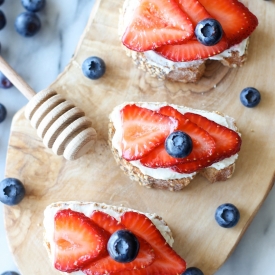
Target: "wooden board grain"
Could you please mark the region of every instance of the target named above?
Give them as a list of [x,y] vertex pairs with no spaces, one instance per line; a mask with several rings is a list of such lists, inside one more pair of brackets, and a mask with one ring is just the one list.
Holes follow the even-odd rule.
[[[121,0],[102,0],[96,2],[87,26],[74,56],[65,70],[50,87],[71,100],[91,118],[98,133],[98,139],[93,150],[79,160],[71,162],[55,155],[43,146],[35,131],[24,117],[24,108],[16,114],[13,120],[6,164],[6,176],[20,178],[26,187],[27,197],[17,206],[4,208],[6,230],[11,249],[22,275],[33,274],[39,275],[58,274],[51,266],[42,243],[43,239],[43,211],[47,205],[53,202],[71,200],[104,202],[110,204],[127,206],[145,212],[155,212],[162,216],[171,227],[175,240],[174,248],[187,262],[188,266],[196,266],[202,269],[205,275],[211,275],[221,266],[235,247],[267,195],[273,184],[275,163],[275,121],[272,116],[275,105],[274,81],[271,74],[275,59],[273,50],[275,46],[275,25],[271,23],[275,13],[275,5],[254,0],[246,2],[259,19],[259,26],[250,39],[249,58],[245,66],[239,69],[228,69],[212,62],[208,68],[208,75],[197,84],[184,84],[156,80],[134,67],[131,60],[125,55],[118,39],[117,31],[118,11],[122,4]],[[113,107],[125,101],[164,101],[211,111],[217,110],[236,118],[242,135],[243,143],[234,176],[226,182],[210,184],[203,178],[199,176],[184,190],[176,193],[145,188],[129,180],[116,165],[107,143],[108,116]],[[213,218],[217,206],[226,202],[234,203],[239,209],[242,216],[237,226],[231,229],[225,229],[218,226]],[[81,64],[88,57],[93,55],[100,56],[106,61],[107,71],[103,78],[93,82],[82,75]],[[246,86],[253,86],[261,90],[262,98],[260,105],[253,109],[243,107],[239,100],[239,92]]]

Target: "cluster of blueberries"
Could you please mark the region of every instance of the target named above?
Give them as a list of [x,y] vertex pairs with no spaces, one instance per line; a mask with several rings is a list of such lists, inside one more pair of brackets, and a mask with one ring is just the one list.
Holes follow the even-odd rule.
[[[41,26],[41,22],[39,18],[36,14],[36,12],[40,11],[44,8],[46,1],[44,0],[21,0],[21,2],[22,6],[27,10],[18,15],[15,21],[15,28],[17,32],[21,35],[25,37],[29,37],[34,35],[40,30]],[[7,22],[6,19],[5,15],[1,9],[0,12],[0,30],[4,28]],[[4,4],[4,0],[0,0],[0,5]]]

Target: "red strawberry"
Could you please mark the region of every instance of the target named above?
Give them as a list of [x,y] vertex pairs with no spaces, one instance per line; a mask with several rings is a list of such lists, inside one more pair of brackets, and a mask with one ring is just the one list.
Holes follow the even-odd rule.
[[197,171],[223,159],[231,156],[235,154],[240,150],[241,144],[241,139],[239,135],[234,131],[228,128],[218,124],[204,117],[197,114],[189,113],[185,113],[184,116],[185,117],[205,130],[214,138],[216,145],[216,149],[215,153],[206,159],[200,160],[188,163],[176,165],[172,169],[180,173],[189,173]]
[[236,0],[199,0],[201,4],[202,4],[212,17],[219,21],[224,31],[229,42],[229,46],[231,46],[239,43],[246,38],[254,31],[258,24],[258,20],[256,16],[250,12],[248,8],[243,5],[243,4]]
[[155,261],[150,265],[143,269],[132,271],[124,271],[119,273],[119,275],[150,275],[154,274],[163,275],[169,275],[182,274],[186,269],[186,263],[167,243],[164,238],[154,224],[143,214],[138,213],[129,211],[123,214],[121,218],[121,223],[138,236],[140,236],[148,242],[153,248],[156,255]]
[[147,154],[152,150],[162,143],[171,132],[173,132],[178,125],[178,121],[173,118],[166,116],[160,114],[154,111],[144,108],[139,107],[133,104],[134,105],[127,105],[121,110],[122,126],[122,155],[124,159],[129,160],[136,160],[141,158]]
[[154,50],[165,58],[177,62],[184,62],[205,59],[218,54],[222,52],[228,48],[227,38],[224,35],[221,40],[216,44],[212,46],[206,46],[202,44],[197,40],[195,38],[187,41],[182,44],[178,45],[168,45],[162,46]]
[[[90,275],[102,275],[108,273],[118,272],[126,270],[132,270],[137,269],[144,268],[151,264],[154,260],[155,256],[154,252],[151,246],[145,241],[139,237],[138,238],[140,245],[139,253],[138,254],[134,261],[127,263],[120,263],[114,260],[108,255],[104,257],[90,263],[81,269],[85,274]],[[113,233],[118,230],[125,229],[125,226],[119,222],[113,217],[103,212],[99,211],[94,211],[92,214],[91,219],[105,230],[109,232],[110,236]]]
[[187,0],[189,1],[183,0],[176,0],[180,7],[189,17],[192,22],[195,28],[198,23],[198,22],[202,20],[207,18],[211,18],[211,16],[206,10],[202,4],[197,0]]
[[107,240],[100,227],[82,213],[76,212],[69,209],[61,210],[57,212],[54,219],[55,227],[54,237],[55,247],[55,268],[63,272],[71,272],[76,271],[86,264],[101,256],[107,245]]
[[191,137],[193,144],[193,149],[190,155],[184,158],[176,158],[172,157],[166,152],[164,144],[162,144],[156,148],[147,155],[139,161],[145,166],[153,168],[160,167],[169,167],[174,165],[178,163],[183,163],[193,161],[199,159],[204,159],[212,155],[215,151],[215,141],[207,132],[197,125],[184,117],[179,111],[170,106],[163,106],[158,112],[164,115],[170,116],[178,120],[179,124],[177,129],[186,133]]
[[139,52],[151,50],[163,45],[169,44],[173,44],[181,42],[192,37],[194,33],[194,27],[186,14],[182,11],[177,3],[173,0],[165,0],[161,1],[155,0],[141,0],[140,5],[136,8],[131,24],[126,30],[122,38],[122,42],[126,47]]

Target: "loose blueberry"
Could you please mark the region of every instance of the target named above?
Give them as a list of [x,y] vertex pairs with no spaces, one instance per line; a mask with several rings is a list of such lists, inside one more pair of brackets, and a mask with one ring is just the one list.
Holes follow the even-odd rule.
[[184,275],[204,275],[204,273],[199,269],[195,267],[189,267],[191,268],[187,268],[185,272],[181,274]]
[[197,25],[195,29],[195,34],[198,41],[202,44],[206,46],[211,46],[217,44],[221,39],[223,35],[223,30],[221,25],[217,20],[208,18],[210,19],[205,19],[200,21]]
[[173,132],[166,138],[165,143],[165,148],[167,153],[171,156],[177,158],[183,158],[187,156],[191,153],[193,146],[192,140],[191,137],[184,132],[180,131],[177,131]]
[[6,19],[5,15],[1,9],[0,11],[0,30],[1,30],[5,27],[6,23]]
[[82,71],[85,76],[89,78],[94,80],[99,78],[103,76],[106,70],[105,62],[100,58],[95,56],[94,56],[87,58],[82,64]]
[[218,224],[223,227],[226,228],[230,228],[235,226],[238,222],[240,218],[240,214],[238,209],[234,205],[229,203],[227,203],[220,205],[217,209],[215,214],[215,218]]
[[44,7],[46,3],[46,1],[44,0],[21,0],[21,3],[25,9],[31,12],[36,12],[41,11]]
[[13,85],[5,75],[0,71],[0,88],[7,89],[12,87]]
[[5,204],[10,205],[15,205],[21,202],[25,195],[25,190],[24,186],[21,181],[15,178],[6,178],[0,182],[0,201]]
[[4,0],[0,0],[0,4],[1,6],[4,2]]
[[259,104],[260,100],[261,100],[261,96],[260,92],[256,89],[252,87],[247,87],[242,90],[240,94],[240,100],[243,105],[250,108],[254,107]]
[[20,275],[16,272],[12,271],[7,271],[1,274],[2,275]]
[[35,13],[29,12],[24,12],[20,14],[19,14],[16,19],[15,22],[15,28],[17,32],[21,35],[25,37],[29,37],[33,36],[39,31],[41,27],[41,23],[39,18]]
[[6,117],[7,113],[7,111],[4,105],[0,103],[0,123],[4,121]]
[[111,258],[118,262],[122,263],[126,263],[130,262],[134,260],[138,254],[139,250],[139,242],[135,235],[129,231],[127,230],[119,230],[112,234],[107,244],[107,249]]

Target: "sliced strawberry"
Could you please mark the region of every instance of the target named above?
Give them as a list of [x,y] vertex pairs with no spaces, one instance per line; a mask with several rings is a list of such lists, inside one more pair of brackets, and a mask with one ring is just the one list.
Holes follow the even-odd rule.
[[188,15],[193,24],[193,25],[195,28],[198,23],[198,22],[202,20],[207,18],[211,18],[211,16],[206,10],[202,4],[197,0],[187,0],[189,1],[183,0],[176,0],[176,1],[184,12]]
[[215,151],[215,142],[213,138],[204,130],[196,124],[192,122],[188,119],[182,114],[171,106],[163,106],[158,112],[164,115],[172,117],[178,120],[179,124],[177,129],[186,133],[191,137],[193,144],[193,148],[191,154],[184,158],[175,158],[171,156],[166,152],[164,144],[162,144],[153,150],[139,161],[145,166],[153,168],[162,167],[168,167],[172,166],[176,164],[188,162],[193,161],[199,159],[204,159],[212,155]]
[[250,12],[248,8],[243,4],[236,0],[199,0],[201,4],[202,4],[212,17],[219,21],[224,31],[229,42],[229,46],[231,46],[239,43],[246,38],[254,31],[258,24],[258,20],[256,16]]
[[182,274],[186,269],[186,263],[167,243],[164,238],[156,227],[149,218],[148,218],[143,214],[129,211],[124,213],[121,218],[121,222],[125,227],[133,232],[136,236],[140,236],[148,242],[153,248],[156,255],[155,261],[150,265],[143,269],[132,271],[124,271],[118,274],[123,275],[150,275],[154,274],[163,275],[169,275]]
[[[126,270],[132,270],[136,269],[145,268],[153,262],[155,258],[155,254],[150,244],[149,244],[144,240],[140,237],[138,237],[139,242],[140,246],[139,252],[137,256],[134,261],[127,263],[120,263],[114,260],[108,255],[95,261],[90,263],[81,269],[85,274],[90,275],[100,275],[107,274],[115,272],[120,272]],[[110,235],[118,230],[125,229],[125,226],[119,222],[113,217],[103,212],[99,211],[94,211],[92,214],[91,219],[105,230],[109,232]]]
[[122,155],[124,159],[129,160],[136,160],[141,158],[147,154],[152,150],[165,141],[166,137],[175,130],[178,125],[178,121],[173,118],[166,116],[160,114],[156,112],[145,108],[139,107],[133,104],[134,105],[127,105],[121,110],[122,126]]
[[101,255],[106,248],[108,239],[105,238],[105,234],[102,233],[102,229],[90,219],[81,213],[73,211],[70,208],[65,210],[61,210],[57,212],[54,219],[55,227],[54,235],[55,249],[54,247],[55,255],[55,260],[54,264],[56,269],[63,272],[71,272],[79,270],[81,267],[97,258],[101,257]]
[[162,46],[154,50],[165,58],[176,62],[184,62],[205,59],[218,54],[222,52],[228,48],[228,43],[227,39],[224,35],[221,40],[216,44],[212,46],[206,46],[202,44],[195,39],[189,40],[182,44],[178,45],[170,45]]
[[178,43],[191,38],[194,33],[194,27],[188,17],[174,0],[165,0],[161,1],[155,0],[141,0],[139,5],[136,9],[134,14],[132,17],[132,22],[127,28],[122,38],[122,42],[124,45],[132,50],[139,52],[151,50],[163,45]]
[[237,153],[240,149],[242,141],[239,135],[234,131],[228,128],[218,124],[200,115],[192,113],[185,113],[184,116],[185,117],[202,128],[210,134],[214,138],[216,145],[216,150],[214,154],[209,157],[205,159],[183,164],[176,165],[172,169],[180,173],[191,173],[197,171],[223,159],[231,156]]

